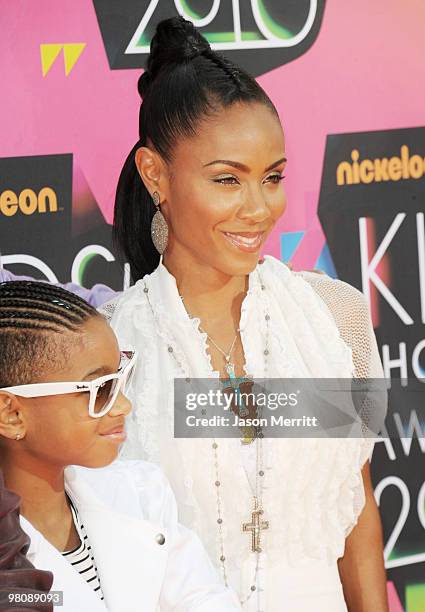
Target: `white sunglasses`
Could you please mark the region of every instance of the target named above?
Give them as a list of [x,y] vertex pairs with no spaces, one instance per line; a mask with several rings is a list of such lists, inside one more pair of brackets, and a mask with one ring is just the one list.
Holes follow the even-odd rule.
[[121,362],[118,372],[100,377],[91,381],[39,383],[2,388],[0,391],[6,391],[16,396],[29,398],[67,394],[82,392],[90,393],[88,410],[91,417],[96,418],[102,417],[110,411],[114,404],[120,391],[125,389],[129,382],[137,357],[136,352],[130,351],[120,351]]

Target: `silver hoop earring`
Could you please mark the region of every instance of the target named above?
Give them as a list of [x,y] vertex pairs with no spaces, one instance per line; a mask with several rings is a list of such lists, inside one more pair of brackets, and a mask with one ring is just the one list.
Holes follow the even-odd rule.
[[168,243],[168,226],[166,221],[160,209],[160,198],[159,193],[155,191],[152,196],[153,202],[157,209],[151,223],[151,235],[153,243],[158,252],[161,254],[165,251]]

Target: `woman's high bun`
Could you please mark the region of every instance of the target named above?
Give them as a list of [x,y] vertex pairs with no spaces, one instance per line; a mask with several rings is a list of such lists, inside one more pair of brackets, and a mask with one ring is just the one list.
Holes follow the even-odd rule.
[[196,29],[191,22],[186,20],[182,17],[179,17],[165,20],[159,23],[155,34],[151,42],[150,49],[150,53],[147,62],[145,71],[140,78],[138,84],[139,93],[143,99],[146,95],[149,87],[158,74],[163,70],[182,63],[189,62],[206,51],[211,51],[209,43],[200,34]]

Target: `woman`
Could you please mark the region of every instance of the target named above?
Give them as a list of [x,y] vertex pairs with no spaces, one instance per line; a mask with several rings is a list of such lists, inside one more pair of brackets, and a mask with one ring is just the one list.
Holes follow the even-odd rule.
[[174,496],[157,467],[141,462],[114,461],[125,438],[124,421],[131,407],[122,390],[135,362],[135,356],[127,352],[120,352],[112,330],[94,308],[67,291],[41,283],[12,282],[0,285],[0,464],[7,487],[21,497],[21,526],[32,540],[28,556],[37,568],[52,570],[54,575],[53,591],[63,591],[63,606],[58,603],[58,609],[70,612],[133,612],[141,609],[151,612],[163,610],[211,612],[222,611],[232,612],[241,609],[234,595],[220,584],[219,579],[197,537],[177,523]]
[[[122,344],[133,342],[142,355],[129,392],[135,406],[124,454],[134,457],[144,456],[161,463],[171,481],[181,509],[182,521],[196,529],[222,572],[223,580],[237,589],[246,610],[383,612],[387,610],[381,529],[369,474],[372,443],[361,439],[251,440],[191,440],[173,439],[173,378],[278,377],[383,377],[382,370],[366,303],[361,293],[346,283],[316,274],[296,274],[271,256],[259,261],[260,249],[287,206],[281,183],[286,164],[285,141],[277,113],[268,96],[249,75],[213,51],[189,22],[179,18],[160,22],[152,42],[146,70],[138,82],[143,100],[140,111],[140,140],[129,155],[118,184],[114,223],[116,236],[137,283],[104,309]],[[262,512],[261,546],[252,546],[249,522]]]

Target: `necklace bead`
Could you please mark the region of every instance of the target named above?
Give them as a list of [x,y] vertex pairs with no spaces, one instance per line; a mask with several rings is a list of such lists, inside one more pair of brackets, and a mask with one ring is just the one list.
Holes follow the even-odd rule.
[[[219,469],[217,449],[219,445],[214,441],[212,445],[215,460],[214,464],[215,468],[216,478],[215,484],[217,507],[217,519],[218,531],[220,542],[220,555],[219,560],[221,564],[223,574],[224,584],[228,586],[226,566],[226,558],[224,548],[222,508],[222,504],[220,492],[221,483],[219,479]],[[258,476],[263,477],[265,474],[263,469],[257,469],[262,467],[262,450],[261,439],[265,436],[260,431],[257,435],[256,444],[257,460],[256,458],[257,472],[255,490],[255,503],[257,508],[257,501],[261,505],[262,492],[264,487],[263,479],[258,480]],[[232,345],[226,354],[198,324],[199,331],[205,334],[209,339],[222,354],[227,362],[228,366],[234,368],[233,364],[230,364],[230,359],[237,337],[241,330],[238,326]],[[270,317],[266,310],[264,317],[267,323],[266,329],[265,346],[263,353],[265,357],[263,365],[263,377],[266,377],[268,369],[268,358],[269,352],[268,348],[269,324]],[[167,351],[174,356],[173,357],[177,365],[186,377],[186,382],[190,382],[189,369],[187,362],[182,363],[170,344]],[[263,550],[259,547],[255,550],[256,558],[256,564],[253,578],[253,582],[258,583],[260,566],[260,554]],[[242,607],[246,604],[257,589],[256,585],[252,584],[249,589],[249,593],[241,602]],[[153,314],[156,319],[156,315],[148,295],[149,289],[145,284],[144,292]],[[265,291],[266,287],[261,281],[260,273],[258,272],[261,290]],[[189,318],[193,320],[193,317],[188,313]]]

